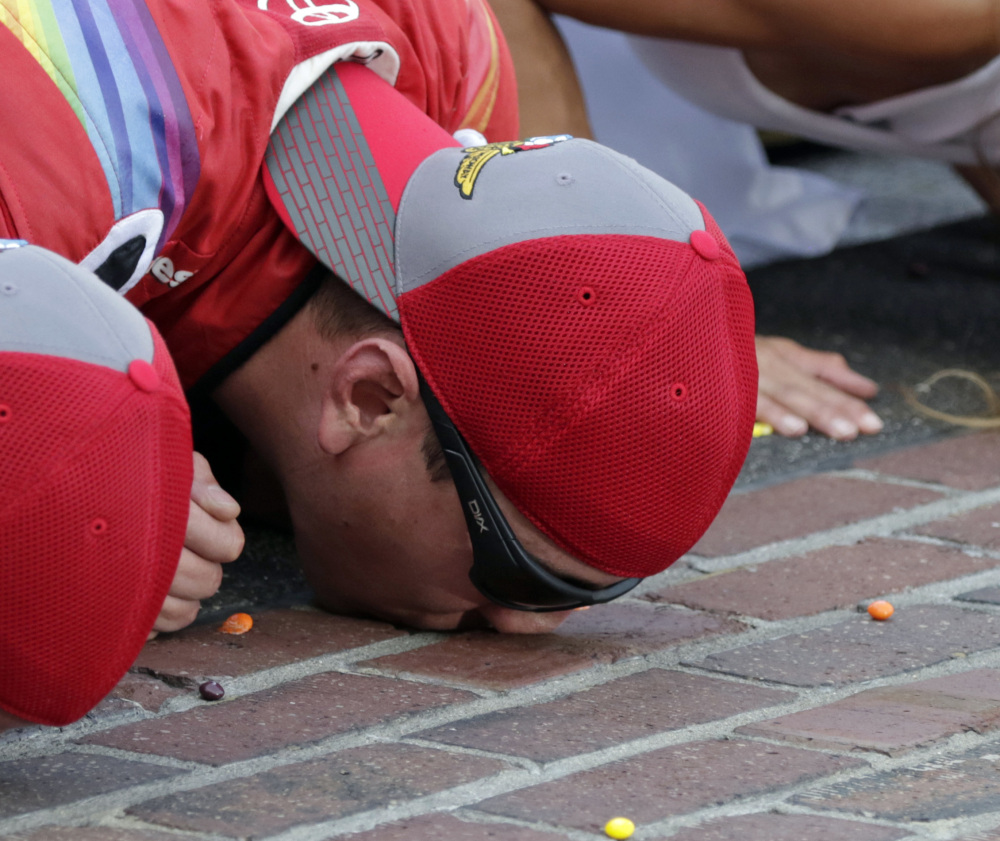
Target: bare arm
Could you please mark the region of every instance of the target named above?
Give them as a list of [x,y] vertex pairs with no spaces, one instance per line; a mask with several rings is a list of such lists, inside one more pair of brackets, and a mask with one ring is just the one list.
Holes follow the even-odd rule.
[[987,204],[993,213],[1000,215],[1000,171],[994,168],[986,166],[956,166],[955,170],[978,194]]
[[592,133],[581,88],[570,56],[561,36],[545,11],[533,0],[490,0],[490,4],[500,23],[514,62],[517,80],[521,137],[567,133],[577,137],[592,138]]
[[785,49],[790,45],[815,45],[841,50],[912,60],[940,60],[977,53],[981,64],[996,54],[1000,38],[1000,13],[994,0],[766,0],[615,0],[536,0],[547,12],[567,15],[592,24],[634,33],[746,48]]

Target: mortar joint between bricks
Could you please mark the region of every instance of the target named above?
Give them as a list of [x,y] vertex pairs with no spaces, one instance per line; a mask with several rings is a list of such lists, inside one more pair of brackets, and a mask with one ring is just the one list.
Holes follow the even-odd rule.
[[[914,828],[912,824],[902,821],[895,821],[887,819],[844,812],[840,812],[829,810],[822,810],[798,804],[783,802],[776,805],[773,811],[778,814],[789,815],[799,815],[826,818],[833,817],[867,826],[873,825],[882,826],[911,832]],[[898,841],[906,841],[906,838],[921,838],[926,839],[937,836],[932,835],[918,834],[898,839]]]
[[973,557],[980,557],[1000,560],[1000,551],[953,539],[921,534],[904,530],[892,535],[893,539],[913,543],[918,543],[957,550]]
[[[871,762],[867,764],[863,759],[860,765],[787,785],[778,790],[740,798],[736,801],[700,808],[681,816],[673,816],[645,827],[651,834],[696,825],[720,818],[770,811],[793,814],[810,814],[827,817],[838,817],[842,814],[836,811],[813,808],[789,802],[792,798],[808,792],[820,793],[847,784],[869,778],[895,768],[887,763]],[[866,819],[869,823],[876,822],[891,826],[901,826],[911,829],[905,823],[889,821],[874,821]],[[900,767],[906,767],[906,758],[902,757],[899,761]]]
[[1000,502],[1000,488],[991,488],[984,491],[970,492],[857,521],[807,535],[774,542],[731,555],[714,557],[686,556],[690,564],[703,573],[717,572],[743,566],[749,566],[833,546],[853,544],[870,537],[887,537],[915,526]]
[[517,827],[544,833],[561,833],[552,840],[557,841],[557,838],[564,838],[570,841],[607,841],[607,837],[604,833],[596,834],[590,831],[551,825],[510,816],[505,816],[477,810],[473,807],[466,807],[455,810],[452,814],[459,817],[466,817],[477,824],[486,824],[500,827],[504,826]]
[[839,470],[829,471],[825,475],[898,486],[929,490],[939,493],[946,497],[956,497],[965,495],[972,492],[967,490],[929,480],[914,479],[906,477],[859,468],[845,468]]
[[489,750],[469,747],[414,737],[400,738],[399,743],[460,755],[466,755],[502,761],[540,777],[543,771],[544,764],[535,761],[528,758]]

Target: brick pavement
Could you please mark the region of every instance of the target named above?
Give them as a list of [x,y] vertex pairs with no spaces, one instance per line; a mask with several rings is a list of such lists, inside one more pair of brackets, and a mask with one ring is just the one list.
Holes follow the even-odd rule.
[[[544,637],[506,637],[490,633],[416,633],[375,622],[335,617],[304,607],[257,611],[255,629],[241,637],[223,636],[207,624],[150,643],[111,697],[83,721],[62,730],[27,729],[0,736],[0,837],[28,841],[174,841],[234,838],[475,841],[596,841],[607,818],[623,813],[637,822],[636,839],[775,841],[998,841],[1000,837],[1000,434],[978,432],[898,451],[838,470],[735,493],[696,551],[619,603],[575,614],[557,633]],[[862,610],[868,600],[888,596],[898,608],[892,620],[878,624]],[[222,702],[201,701],[196,686],[209,677],[226,686]]]

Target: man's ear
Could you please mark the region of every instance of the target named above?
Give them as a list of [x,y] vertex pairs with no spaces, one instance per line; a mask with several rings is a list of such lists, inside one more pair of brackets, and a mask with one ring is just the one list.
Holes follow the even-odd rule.
[[421,404],[416,368],[408,353],[402,345],[389,339],[378,337],[370,337],[355,342],[337,359],[329,373],[321,411],[319,441],[321,448],[332,455],[342,453],[354,444],[405,426],[414,417],[413,408]]

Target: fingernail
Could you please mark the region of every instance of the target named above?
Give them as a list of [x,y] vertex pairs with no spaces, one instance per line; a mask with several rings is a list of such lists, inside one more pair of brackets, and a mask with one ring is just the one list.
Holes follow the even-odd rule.
[[856,437],[859,431],[856,425],[844,419],[835,419],[831,424],[832,436],[837,439],[848,439]]
[[804,419],[794,416],[786,416],[780,420],[778,427],[782,434],[790,436],[795,436],[804,434],[808,429],[808,424]]
[[868,434],[876,433],[882,430],[884,425],[882,420],[876,414],[869,412],[862,416],[859,422],[859,426],[862,431]]
[[207,496],[214,502],[219,505],[228,507],[240,505],[233,497],[220,486],[216,485],[207,486],[206,492]]

